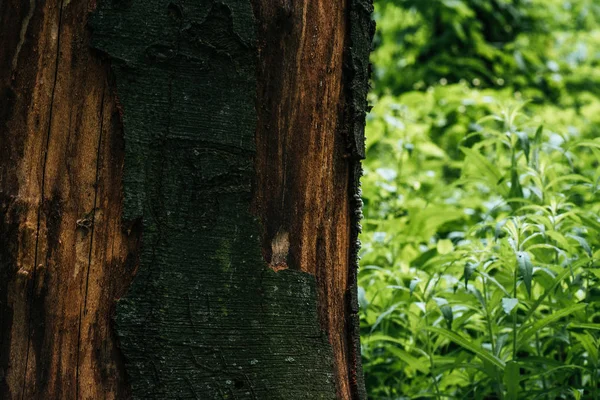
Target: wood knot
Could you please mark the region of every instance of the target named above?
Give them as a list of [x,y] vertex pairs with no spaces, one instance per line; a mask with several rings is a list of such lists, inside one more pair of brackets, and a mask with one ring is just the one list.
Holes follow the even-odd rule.
[[94,214],[96,210],[92,209],[91,211],[80,218],[76,221],[77,228],[80,228],[86,231],[90,230],[92,227],[94,220]]
[[22,267],[17,271],[17,275],[19,278],[26,279],[28,278],[30,274],[28,270]]

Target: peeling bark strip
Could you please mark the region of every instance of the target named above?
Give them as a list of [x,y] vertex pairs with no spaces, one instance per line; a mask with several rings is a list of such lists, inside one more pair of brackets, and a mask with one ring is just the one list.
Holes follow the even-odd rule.
[[359,256],[360,246],[359,235],[361,231],[362,209],[363,205],[360,187],[360,179],[362,175],[362,168],[360,160],[365,158],[365,124],[366,114],[369,109],[367,95],[370,88],[369,80],[371,73],[371,66],[369,62],[369,56],[372,49],[372,42],[375,31],[375,23],[371,18],[373,11],[373,0],[349,0],[348,11],[349,36],[346,43],[345,63],[345,128],[351,154],[351,165],[349,185],[350,195],[351,222],[348,287],[346,294],[346,328],[345,333],[348,343],[348,359],[351,366],[349,380],[350,380],[353,399],[367,399],[361,356],[360,339],[360,323],[357,279],[359,264]]
[[109,70],[90,49],[85,23],[89,10],[85,1],[34,1],[6,0],[0,2],[0,399],[106,399],[127,398],[128,392],[124,372],[110,324],[114,300],[122,295],[133,273],[139,233],[133,226],[124,231],[121,223],[122,207],[121,179],[124,153],[119,118],[107,76]]
[[[85,21],[91,11],[83,0],[24,1],[3,0],[0,9],[0,398],[13,399],[349,399],[364,399],[360,360],[355,279],[359,208],[358,188],[371,30],[369,0],[307,0],[302,2],[254,0],[103,0],[90,19],[94,47],[106,55],[112,68],[91,48]],[[118,341],[110,325],[117,298],[116,319]],[[143,224],[143,247],[138,247]]]

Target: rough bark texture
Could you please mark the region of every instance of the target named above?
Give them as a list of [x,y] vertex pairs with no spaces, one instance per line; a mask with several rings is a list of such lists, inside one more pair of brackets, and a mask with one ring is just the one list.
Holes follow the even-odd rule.
[[34,1],[0,0],[0,399],[75,399],[126,398],[127,393],[121,359],[110,326],[110,318],[115,299],[123,294],[134,271],[139,233],[135,226],[121,224],[123,147],[119,116],[107,77],[109,69],[90,49],[85,23],[89,9],[84,1],[38,3]]
[[[295,3],[287,0],[101,1],[91,19],[94,46],[103,56],[90,47],[85,21],[90,10],[83,0],[63,0],[43,3],[0,0],[0,325],[0,398],[12,398],[269,399],[364,399],[359,347],[355,277],[360,197],[358,193],[371,34],[370,3],[365,0],[311,0]],[[116,337],[111,322],[115,300],[123,296],[116,306]]]

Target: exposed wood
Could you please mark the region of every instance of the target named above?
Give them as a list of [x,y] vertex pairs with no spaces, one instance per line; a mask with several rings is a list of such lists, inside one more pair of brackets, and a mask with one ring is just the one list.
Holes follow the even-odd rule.
[[[253,4],[259,27],[258,39],[259,53],[257,108],[258,115],[255,195],[253,206],[262,223],[263,254],[267,262],[280,266],[284,265],[316,276],[319,298],[319,310],[321,325],[326,332],[333,349],[337,393],[340,399],[351,399],[346,318],[346,295],[349,285],[349,259],[351,214],[349,190],[351,163],[344,123],[345,94],[343,90],[343,66],[347,36],[347,1],[328,0],[286,1],[254,0]],[[281,254],[273,251],[284,235],[287,240],[285,264]]]
[[85,1],[67,1],[29,2],[8,0],[0,3],[0,305],[0,399],[74,399],[125,398],[128,391],[110,322],[115,300],[123,293],[135,269],[139,233],[134,225],[124,229],[121,223],[123,147],[121,128],[114,95],[108,80],[108,68],[91,49],[85,23],[89,10]]

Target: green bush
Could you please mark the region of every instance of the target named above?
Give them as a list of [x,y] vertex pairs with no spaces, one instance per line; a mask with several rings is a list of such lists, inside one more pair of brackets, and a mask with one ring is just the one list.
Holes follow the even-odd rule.
[[[599,349],[600,333],[600,131],[599,70],[600,30],[596,23],[597,1],[421,1],[381,1],[377,4],[379,32],[373,59],[376,73],[367,128],[367,156],[363,186],[365,213],[361,270],[359,275],[363,356],[369,396],[374,399],[600,399]],[[445,31],[432,33],[435,12],[449,13],[441,20],[446,24],[461,23],[446,40],[460,41],[459,29],[474,32],[467,35],[495,47],[492,59],[481,56],[479,44],[464,52],[465,58],[492,68],[483,72],[465,67],[449,44],[437,48],[429,63],[420,59]],[[488,32],[485,18],[502,18],[514,28],[508,32]],[[517,54],[526,54],[523,69]],[[554,15],[550,23],[543,16]]]
[[[494,87],[513,86],[517,89],[528,91],[530,98],[557,100],[564,92],[565,88],[590,90],[589,83],[598,82],[598,74],[591,76],[587,75],[598,61],[594,53],[598,47],[597,22],[600,18],[600,4],[595,0],[564,1],[560,0],[378,0],[376,4],[376,17],[378,25],[375,41],[376,48],[373,54],[375,92],[397,94],[412,90],[423,90],[440,82],[457,83],[464,79],[475,86]],[[569,82],[574,77],[576,82]]]

